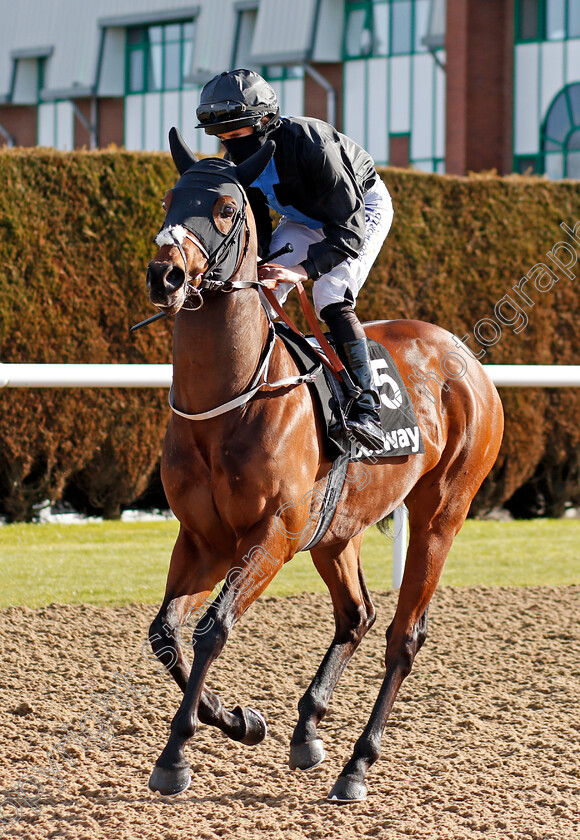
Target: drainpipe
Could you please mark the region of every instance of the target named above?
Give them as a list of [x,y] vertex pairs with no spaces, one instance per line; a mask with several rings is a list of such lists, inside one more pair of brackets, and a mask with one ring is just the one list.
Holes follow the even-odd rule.
[[15,145],[15,139],[0,122],[0,134],[6,139],[6,143],[8,148],[13,148]]
[[86,118],[76,103],[73,99],[69,100],[72,106],[75,115],[89,134],[89,147],[92,151],[97,148],[97,128],[96,124],[97,118],[97,102],[96,97],[91,97],[91,112],[90,123]]
[[305,71],[327,92],[327,122],[334,126],[336,118],[336,93],[333,87],[327,79],[311,65],[307,61],[304,64]]

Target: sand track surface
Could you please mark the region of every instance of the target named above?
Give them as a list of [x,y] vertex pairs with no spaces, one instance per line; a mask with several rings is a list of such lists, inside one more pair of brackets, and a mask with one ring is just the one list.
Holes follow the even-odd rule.
[[287,766],[288,745],[296,717],[296,704],[309,683],[331,639],[333,626],[330,598],[318,595],[260,599],[238,624],[207,682],[231,708],[238,703],[260,709],[268,719],[269,737],[257,747],[243,747],[203,724],[186,751],[193,770],[192,787],[174,800],[162,800],[148,793],[147,781],[181,697],[176,684],[142,653],[155,606],[135,605],[125,608],[55,605],[35,610],[12,608],[0,611],[0,648],[2,667],[0,686],[0,834],[6,837],[111,840],[199,838],[322,838],[326,840],[416,837],[422,840],[476,838],[563,840],[580,836],[580,586],[561,588],[497,589],[441,589],[432,600],[429,637],[399,695],[385,734],[382,757],[369,774],[369,798],[352,806],[330,805],[325,798],[366,722],[383,676],[385,632],[394,612],[396,593],[373,593],[379,616],[340,682],[320,731],[327,750],[327,761],[310,773],[291,772]]

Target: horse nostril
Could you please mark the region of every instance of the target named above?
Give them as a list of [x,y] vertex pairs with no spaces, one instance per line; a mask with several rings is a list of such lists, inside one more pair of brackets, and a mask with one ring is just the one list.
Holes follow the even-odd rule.
[[169,293],[177,291],[183,284],[185,280],[185,273],[179,266],[173,265],[165,274],[163,278],[163,283],[166,290]]
[[159,262],[151,262],[148,266],[146,281],[149,292],[155,296],[160,296],[169,295],[179,290],[185,281],[185,274],[183,269],[173,263]]

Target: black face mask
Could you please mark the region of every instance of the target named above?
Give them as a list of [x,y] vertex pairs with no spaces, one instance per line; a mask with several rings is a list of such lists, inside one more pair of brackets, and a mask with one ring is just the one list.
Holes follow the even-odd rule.
[[253,132],[252,134],[221,141],[235,164],[238,164],[246,160],[258,151],[264,144],[267,138],[265,134],[260,134]]

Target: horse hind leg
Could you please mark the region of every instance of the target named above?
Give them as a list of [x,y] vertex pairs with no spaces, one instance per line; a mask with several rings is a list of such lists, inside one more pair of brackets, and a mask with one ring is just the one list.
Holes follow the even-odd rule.
[[[487,423],[476,424],[472,410],[473,392],[459,409],[448,400],[449,428],[455,430],[449,437],[438,464],[421,478],[405,500],[410,514],[410,539],[396,613],[387,633],[387,646],[385,660],[385,676],[368,723],[355,745],[352,757],[345,766],[328,798],[340,802],[351,802],[366,798],[365,776],[371,765],[379,758],[383,732],[399,688],[405,678],[410,672],[416,655],[425,640],[427,629],[427,610],[437,585],[453,540],[467,516],[471,502],[497,456],[503,426],[499,399],[482,383],[478,394],[480,398],[480,417],[487,416]],[[464,434],[466,421],[469,434]]]
[[335,621],[335,636],[313,680],[298,704],[299,716],[291,741],[289,765],[293,769],[310,770],[319,765],[326,757],[323,745],[316,728],[326,713],[333,690],[362,639],[375,621],[375,611],[367,589],[360,561],[360,552],[363,534],[342,545],[338,553],[336,546],[313,549],[312,556],[315,566],[328,587],[333,601]]
[[[364,800],[367,794],[365,779],[367,772],[380,756],[383,732],[400,686],[411,670],[416,655],[426,639],[428,606],[437,584],[455,532],[441,521],[438,525],[432,521],[414,529],[413,511],[410,506],[411,533],[405,573],[402,582],[395,616],[387,631],[387,646],[385,660],[385,676],[367,725],[355,745],[351,759],[347,763],[328,796],[329,801],[350,802]],[[418,515],[424,521],[424,513]]]

